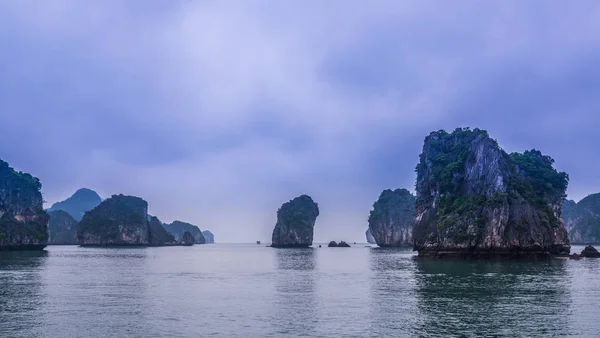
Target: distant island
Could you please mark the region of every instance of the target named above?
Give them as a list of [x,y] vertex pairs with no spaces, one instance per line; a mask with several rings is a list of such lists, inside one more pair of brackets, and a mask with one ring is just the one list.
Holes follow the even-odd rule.
[[458,128],[452,134],[441,130],[426,137],[417,168],[416,202],[417,214],[413,232],[415,248],[421,256],[466,256],[477,257],[567,255],[570,251],[569,238],[562,219],[563,203],[568,182],[568,174],[556,171],[553,166],[554,160],[537,150],[508,154],[482,129]]
[[47,211],[50,212],[58,210],[62,210],[70,214],[72,218],[79,222],[83,217],[86,212],[91,210],[100,204],[102,201],[101,197],[93,190],[86,188],[80,188],[72,196],[61,202],[54,203]]
[[[195,244],[206,244],[207,242],[205,238],[203,233],[198,226],[185,222],[179,221],[175,221],[169,224],[164,224],[164,229],[174,236],[177,241],[182,241],[184,237],[185,232],[189,232],[193,236]],[[214,243],[214,236],[212,239]]]
[[586,197],[577,203],[571,200],[565,200],[564,205],[563,216],[566,228],[569,234],[569,238],[572,244],[600,244],[600,192]]
[[[63,201],[55,203],[47,210],[50,218],[48,229],[49,236],[48,245],[75,245],[80,244],[78,237],[78,230],[80,222],[88,212],[92,211],[102,203],[102,198],[93,190],[86,188],[80,188],[72,196]],[[194,237],[194,244],[203,244],[208,242],[204,234],[210,238],[210,243],[214,243],[214,235],[209,231],[201,232],[197,226],[177,221],[170,224],[164,224],[155,216],[146,214],[148,233],[147,240],[143,235],[139,241],[107,239],[107,244],[103,244],[103,241],[92,241],[96,244],[82,244],[85,245],[136,245],[163,246],[178,245],[184,242],[183,237],[185,230],[189,231]],[[100,225],[95,226],[99,231],[104,231],[111,227],[111,221],[102,220]],[[84,228],[89,226],[89,218],[83,224]],[[122,198],[118,197],[121,201],[115,205],[126,204]],[[98,217],[98,210],[90,216],[91,217]],[[125,237],[130,236],[125,232],[118,235]],[[141,217],[144,213],[140,212],[137,216]],[[78,221],[75,217],[81,216]]]

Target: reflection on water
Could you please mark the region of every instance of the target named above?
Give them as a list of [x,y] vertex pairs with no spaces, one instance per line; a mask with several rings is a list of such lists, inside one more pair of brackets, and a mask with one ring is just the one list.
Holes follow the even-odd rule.
[[468,335],[551,336],[567,334],[568,330],[567,312],[570,306],[570,298],[568,284],[565,278],[565,265],[569,262],[564,260],[555,260],[528,262],[524,261],[492,261],[438,260],[414,258],[416,273],[417,295],[418,307],[424,320],[420,329],[423,335],[437,335],[450,336],[460,334]]
[[600,259],[527,261],[488,261],[436,260],[417,258],[411,250],[368,248],[273,249],[250,245],[212,245],[204,246],[136,249],[52,247],[47,252],[16,252],[0,253],[0,337],[253,337],[309,336],[322,337],[346,337],[551,336],[571,336],[594,337],[600,332]]
[[274,305],[276,309],[274,318],[273,327],[274,335],[304,335],[309,336],[314,333],[318,308],[315,293],[315,276],[314,271],[316,263],[315,250],[311,248],[306,249],[300,248],[298,249],[276,249],[276,275],[275,294],[276,296]]
[[374,334],[402,336],[402,335],[417,336],[421,333],[415,330],[419,325],[422,316],[417,312],[415,292],[416,285],[414,276],[415,266],[412,250],[404,248],[371,248],[370,253],[371,270],[375,273],[371,276],[370,329]]
[[40,311],[44,304],[44,299],[41,295],[42,289],[42,283],[40,272],[42,270],[48,255],[47,251],[10,251],[8,252],[0,252],[0,323],[15,323],[9,327],[0,325],[0,337],[8,337],[12,336],[26,328],[41,328]]

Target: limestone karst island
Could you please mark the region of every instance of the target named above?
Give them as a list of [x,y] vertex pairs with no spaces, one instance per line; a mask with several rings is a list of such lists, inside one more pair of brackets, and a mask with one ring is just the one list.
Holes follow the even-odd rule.
[[[567,173],[556,171],[553,158],[535,149],[519,153],[506,153],[486,131],[478,129],[458,128],[451,133],[441,130],[426,136],[416,169],[416,196],[406,189],[383,190],[368,216],[368,228],[365,233],[366,242],[382,247],[413,247],[420,257],[473,257],[477,258],[567,256],[571,243],[594,244],[600,241],[600,199],[596,193],[576,202],[565,198],[569,177]],[[104,200],[91,189],[80,189],[65,201],[55,203],[47,210],[43,210],[40,180],[28,173],[16,171],[3,160],[0,164],[0,250],[40,250],[49,245],[112,246],[166,246],[214,243],[214,237],[210,231],[202,231],[195,225],[181,221],[163,223],[155,216],[148,214],[148,202],[136,196],[114,195]],[[317,218],[322,211],[309,195],[302,195],[285,203],[279,208],[270,246],[277,248],[299,248],[312,246]],[[344,242],[331,241],[329,247],[351,246]]]

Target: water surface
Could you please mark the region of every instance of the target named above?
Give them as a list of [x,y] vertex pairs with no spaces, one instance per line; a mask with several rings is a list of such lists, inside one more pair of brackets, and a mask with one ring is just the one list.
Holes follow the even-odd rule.
[[[0,337],[196,337],[200,336],[247,337],[310,336],[325,337],[440,336],[598,336],[600,332],[600,259],[529,261],[440,261],[416,258],[410,250],[370,248],[359,245],[349,248],[275,249],[257,245],[214,244],[184,247],[103,249],[53,245],[43,252],[0,252]],[[582,247],[575,247],[573,252],[580,252]]]

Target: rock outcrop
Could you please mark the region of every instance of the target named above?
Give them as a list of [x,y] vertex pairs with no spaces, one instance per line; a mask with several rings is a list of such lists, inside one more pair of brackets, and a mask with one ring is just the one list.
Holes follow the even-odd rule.
[[328,247],[338,247],[338,243],[334,241],[330,241],[328,244]]
[[485,257],[496,256],[547,256],[551,254],[568,254],[570,250],[568,235],[562,220],[563,203],[568,182],[568,175],[553,169],[553,159],[536,150],[507,155],[485,131],[459,128],[452,133],[441,131],[431,133],[425,140],[419,163],[416,168],[417,176],[417,214],[413,232],[414,244],[420,255],[441,257],[448,255]]
[[205,239],[207,245],[208,244],[214,244],[214,236],[210,231],[206,230],[201,232],[203,233],[202,234]]
[[158,246],[175,245],[177,242],[172,234],[171,234],[165,230],[162,223],[158,218],[154,216],[150,216],[148,222],[149,240],[149,244],[153,246]]
[[47,244],[49,215],[43,210],[43,200],[41,192],[41,184],[38,178],[34,177],[27,173],[16,171],[5,162],[0,159],[0,250],[42,250]]
[[277,222],[272,234],[272,247],[308,247],[312,245],[313,237],[313,232],[316,220],[319,214],[318,205],[308,195],[302,195],[288,202],[284,203],[279,209],[277,213]]
[[195,240],[194,244],[205,244],[206,240],[200,228],[192,224],[180,221],[175,221],[169,224],[164,224],[164,228],[171,234],[173,235],[176,241],[180,242],[183,240],[183,236],[185,232],[190,232]]
[[196,239],[189,231],[185,231],[182,236],[182,244],[188,246],[194,245],[196,241]]
[[367,242],[367,243],[372,244],[376,244],[376,241],[371,232],[370,229],[367,229],[365,233],[366,238]]
[[107,199],[90,211],[86,212],[78,227],[78,243],[83,246],[104,246],[121,245],[146,246],[150,244],[149,233],[149,226],[147,218],[148,205],[146,201],[138,197],[121,195],[113,195],[111,198]]
[[77,231],[78,223],[70,214],[63,210],[57,210],[48,212],[50,219],[49,218],[48,232],[49,236],[48,241],[48,245],[75,245],[78,243],[77,238]]
[[55,203],[48,209],[48,212],[52,211],[61,210],[65,211],[71,215],[78,223],[81,220],[86,212],[91,210],[100,204],[102,200],[98,194],[94,191],[86,188],[83,188],[78,190],[69,198],[63,201]]
[[571,200],[566,200],[564,204],[563,218],[572,244],[596,244],[600,243],[600,192],[586,197],[577,203]]
[[591,245],[587,245],[582,251],[580,255],[580,257],[596,258],[600,258],[600,252],[592,246]]
[[405,189],[397,189],[393,191],[388,189],[382,192],[377,200],[374,204],[368,220],[369,224],[369,228],[374,238],[377,245],[381,247],[391,247],[412,246],[412,230],[415,220],[416,213],[415,206],[416,201],[415,196]]

